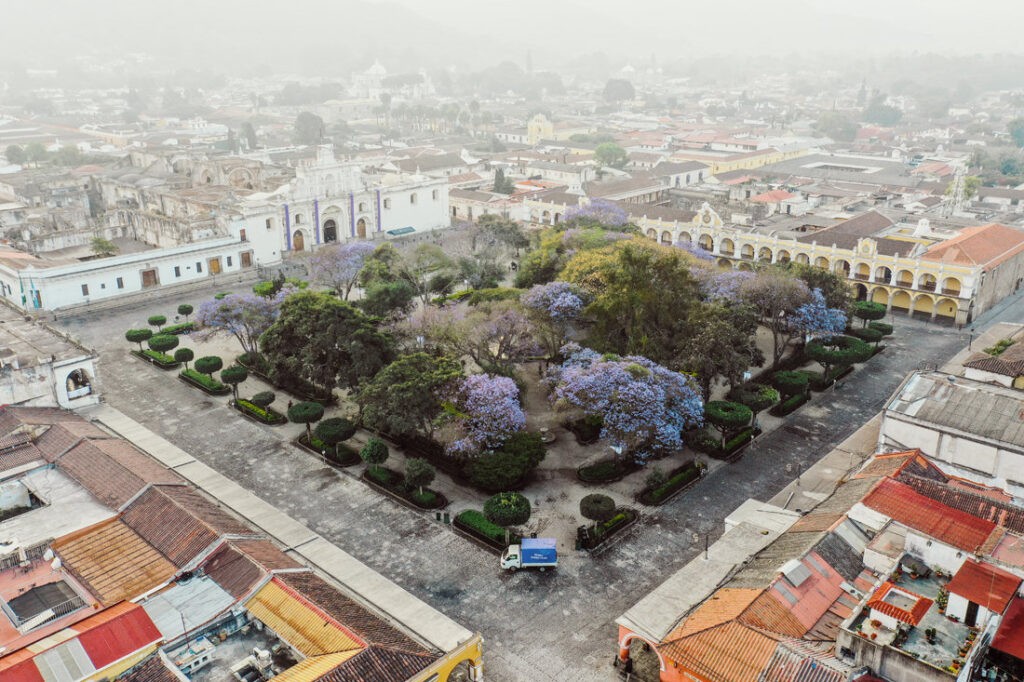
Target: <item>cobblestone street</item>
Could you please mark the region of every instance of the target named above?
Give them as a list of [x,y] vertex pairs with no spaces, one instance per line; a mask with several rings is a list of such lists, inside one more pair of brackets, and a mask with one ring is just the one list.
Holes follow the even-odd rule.
[[[455,535],[447,526],[386,499],[356,479],[361,466],[339,473],[287,443],[300,427],[265,427],[243,419],[226,405],[226,399],[209,397],[129,355],[130,346],[122,336],[129,327],[144,327],[146,316],[177,305],[169,301],[63,320],[58,325],[100,352],[99,384],[107,402],[278,507],[468,628],[484,634],[487,679],[498,681],[573,680],[613,680],[619,678],[610,665],[615,651],[615,618],[700,551],[691,542],[692,533],[714,522],[712,540],[721,532],[721,519],[748,498],[770,499],[795,477],[797,468],[806,469],[873,415],[908,372],[924,362],[939,365],[967,343],[967,333],[897,316],[895,333],[886,350],[851,375],[838,390],[822,394],[792,416],[783,427],[758,439],[737,464],[720,467],[692,489],[644,518],[621,541],[598,557],[568,556],[557,572],[502,574],[496,557]],[[991,318],[1019,320],[1022,309],[1017,296]],[[549,486],[574,475],[572,469],[560,468],[543,472]],[[630,486],[640,488],[643,474],[635,474]],[[244,385],[244,394],[255,391],[252,379]],[[190,301],[197,305],[206,296],[194,295]],[[537,515],[545,516],[543,499]]]

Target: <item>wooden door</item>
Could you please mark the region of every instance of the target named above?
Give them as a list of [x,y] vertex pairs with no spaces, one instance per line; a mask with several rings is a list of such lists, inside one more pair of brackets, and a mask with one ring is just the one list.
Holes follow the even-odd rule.
[[296,231],[293,236],[292,246],[294,251],[304,251],[304,234],[300,231]]
[[252,266],[252,252],[250,251],[240,253],[241,268],[248,268]]
[[219,257],[217,258],[212,258],[208,260],[208,267],[210,275],[216,275],[220,274],[222,270],[221,265],[221,261]]
[[145,288],[156,286],[158,283],[157,273],[155,269],[151,269],[142,271],[142,286]]

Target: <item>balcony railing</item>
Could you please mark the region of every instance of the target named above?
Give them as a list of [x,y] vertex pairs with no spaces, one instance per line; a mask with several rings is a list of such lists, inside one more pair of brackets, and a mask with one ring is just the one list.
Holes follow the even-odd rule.
[[940,292],[944,295],[955,297],[960,297],[961,293],[961,289],[951,289],[943,288]]
[[935,291],[936,287],[936,282],[924,282],[919,285],[919,289],[926,291]]
[[865,274],[861,274],[859,273],[854,275],[854,279],[856,279],[862,281],[868,281],[869,279],[869,275]]
[[733,250],[720,250],[720,255],[724,256],[731,257],[735,254]]

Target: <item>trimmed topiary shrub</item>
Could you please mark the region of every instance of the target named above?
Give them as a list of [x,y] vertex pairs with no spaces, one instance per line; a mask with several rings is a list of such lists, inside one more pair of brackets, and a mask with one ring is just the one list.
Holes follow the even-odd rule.
[[188,323],[188,318],[194,311],[193,305],[188,304],[182,304],[177,307],[177,313],[182,316],[184,316]]
[[307,440],[309,440],[312,436],[310,425],[318,421],[323,417],[324,411],[324,406],[318,402],[298,402],[288,407],[287,414],[289,421],[305,425]]
[[150,339],[154,335],[152,329],[130,329],[126,331],[125,336],[126,340],[132,343],[137,343],[139,346],[139,351],[142,352],[142,343]]
[[275,401],[276,397],[275,393],[271,391],[263,391],[257,393],[251,397],[250,402],[262,408],[266,409]]
[[877,345],[882,339],[884,335],[881,331],[870,327],[865,327],[847,330],[849,334],[858,338],[868,343],[873,343]]
[[160,330],[164,324],[166,324],[167,320],[166,316],[160,315],[151,316],[147,319],[147,323],[152,326],[156,326]]
[[727,434],[741,428],[750,423],[753,417],[753,411],[748,407],[739,403],[724,401],[710,401],[705,406],[705,419],[721,433],[721,446],[724,451]]
[[355,424],[349,420],[341,417],[335,417],[320,421],[317,425],[314,431],[314,437],[331,447],[335,447],[338,444],[352,437],[356,432],[357,428]]
[[420,458],[411,458],[406,461],[405,484],[409,489],[416,488],[420,496],[424,496],[424,487],[429,486],[436,476],[436,471],[432,465],[425,460]]
[[852,310],[854,316],[862,320],[862,327],[867,326],[868,322],[883,319],[887,313],[886,307],[884,304],[868,301],[858,301],[853,303]]
[[174,359],[178,362],[183,363],[188,370],[188,363],[194,359],[194,352],[191,348],[183,347],[176,350],[174,354]]
[[171,335],[160,334],[152,336],[146,344],[153,350],[165,354],[174,349],[179,345],[179,341],[178,337]]
[[519,493],[513,492],[501,492],[488,499],[484,506],[484,516],[491,522],[500,526],[520,525],[526,523],[530,517],[532,509],[528,499]]
[[615,514],[616,506],[614,500],[610,497],[603,494],[596,493],[588,495],[581,499],[580,504],[580,512],[583,517],[596,523],[608,520]]
[[894,329],[893,325],[886,323],[874,321],[868,324],[868,328],[876,330],[880,332],[885,336],[889,336],[893,333]]
[[811,359],[819,363],[823,368],[822,379],[827,382],[831,368],[836,367],[843,368],[868,359],[874,354],[871,347],[861,339],[851,336],[835,336],[812,340],[805,348],[805,354]]
[[809,384],[809,379],[807,375],[801,371],[791,370],[777,372],[772,375],[772,384],[777,388],[784,398],[807,393]]
[[753,421],[756,421],[757,415],[762,411],[769,408],[780,400],[780,395],[777,389],[767,386],[752,383],[739,386],[729,392],[727,398],[731,401],[737,402],[751,409],[753,416]]
[[239,365],[234,365],[221,371],[221,380],[223,383],[231,386],[234,398],[238,399],[238,384],[244,382],[248,377],[248,369]]
[[379,438],[374,437],[369,439],[360,452],[360,458],[369,465],[371,469],[378,469],[388,458],[389,454],[389,450],[385,442]]
[[195,370],[202,374],[207,374],[212,380],[212,375],[223,368],[223,362],[221,358],[217,356],[204,356],[195,360]]

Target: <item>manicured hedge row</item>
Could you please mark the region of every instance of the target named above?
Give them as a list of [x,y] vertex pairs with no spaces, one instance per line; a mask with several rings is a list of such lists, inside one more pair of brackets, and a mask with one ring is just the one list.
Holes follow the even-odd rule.
[[577,478],[586,483],[607,483],[620,480],[625,476],[638,470],[639,466],[632,462],[621,462],[613,458],[608,458],[589,465],[582,466],[577,469]]
[[418,489],[409,489],[405,482],[405,477],[400,473],[384,467],[368,467],[363,474],[363,479],[371,484],[379,487],[394,496],[409,503],[416,508],[428,510],[440,509],[448,505],[448,499],[439,492],[425,487],[421,496]]
[[314,436],[312,442],[308,441],[304,433],[295,442],[301,447],[319,457],[326,451],[326,459],[336,466],[341,467],[348,467],[363,462],[357,450],[344,443],[338,444],[336,454],[332,447],[321,441]]
[[774,406],[768,412],[773,416],[780,417],[788,415],[810,400],[806,394],[801,393],[790,397]]
[[654,506],[662,504],[679,491],[700,479],[701,469],[693,462],[689,462],[669,473],[665,482],[655,488],[644,488],[637,496],[637,500],[641,503]]
[[505,543],[505,529],[487,520],[483,513],[475,510],[464,510],[455,517],[453,524],[458,528],[491,546],[502,550],[509,544],[518,544],[522,538],[514,532],[509,532],[509,543]]
[[287,423],[287,418],[283,415],[269,408],[264,408],[244,399],[239,399],[232,402],[235,409],[262,423],[270,425],[279,425]]
[[179,372],[179,377],[184,381],[212,395],[226,395],[231,393],[231,388],[205,374],[203,374],[193,369],[186,369]]
[[150,349],[140,351],[134,350],[130,352],[135,356],[160,368],[166,370],[177,368],[180,364],[174,357],[162,352],[154,351]]
[[191,322],[189,322],[165,326],[160,333],[174,335],[192,333],[195,329],[195,324]]

